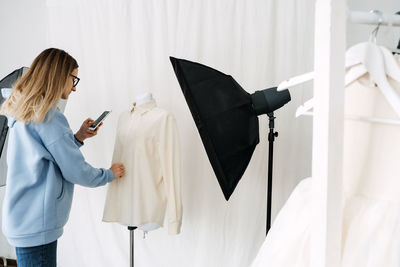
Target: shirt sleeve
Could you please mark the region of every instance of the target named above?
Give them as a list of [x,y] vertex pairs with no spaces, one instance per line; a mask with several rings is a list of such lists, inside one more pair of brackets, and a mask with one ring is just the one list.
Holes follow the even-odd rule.
[[67,132],[60,138],[48,145],[47,148],[61,171],[63,178],[73,183],[88,187],[96,187],[104,185],[113,180],[114,176],[112,170],[100,168],[95,168],[86,162],[72,133],[73,132]]
[[181,162],[179,138],[175,118],[170,114],[168,114],[166,119],[161,126],[159,144],[160,160],[166,194],[168,198],[168,232],[170,235],[179,234],[180,232],[182,220],[182,208],[181,185]]

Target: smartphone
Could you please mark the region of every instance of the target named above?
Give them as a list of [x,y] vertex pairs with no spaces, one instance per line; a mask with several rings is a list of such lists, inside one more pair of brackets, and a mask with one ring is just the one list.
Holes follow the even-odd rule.
[[95,130],[99,125],[111,112],[112,111],[104,111],[92,124],[89,128],[89,130]]

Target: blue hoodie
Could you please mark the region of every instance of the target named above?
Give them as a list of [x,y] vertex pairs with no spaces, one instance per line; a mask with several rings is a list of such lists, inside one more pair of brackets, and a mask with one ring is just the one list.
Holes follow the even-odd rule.
[[95,187],[103,185],[113,180],[114,176],[112,170],[94,168],[86,162],[79,149],[82,144],[76,140],[64,115],[58,110],[48,112],[44,123],[23,123],[8,116],[9,134],[7,158],[8,167],[6,191],[3,204],[2,223],[2,229],[10,244],[16,247],[29,247],[46,244],[56,240],[63,234],[63,227],[68,219],[73,196],[74,184],[78,184],[88,187]]

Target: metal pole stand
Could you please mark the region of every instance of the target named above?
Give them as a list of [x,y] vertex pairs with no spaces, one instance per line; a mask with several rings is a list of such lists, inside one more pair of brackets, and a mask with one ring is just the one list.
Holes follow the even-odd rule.
[[130,267],[134,267],[134,230],[138,228],[134,226],[128,226],[128,230],[130,231]]
[[275,117],[273,112],[267,114],[269,118],[269,133],[268,137],[269,145],[268,168],[268,178],[267,199],[267,205],[266,226],[266,233],[267,235],[271,225],[271,213],[272,191],[272,185],[273,163],[273,141],[274,143],[276,137],[278,137],[278,132],[274,132],[274,121]]

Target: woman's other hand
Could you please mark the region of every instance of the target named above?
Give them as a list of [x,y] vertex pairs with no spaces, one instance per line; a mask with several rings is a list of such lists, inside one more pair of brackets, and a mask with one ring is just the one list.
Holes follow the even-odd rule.
[[121,163],[116,163],[112,164],[112,165],[110,169],[113,173],[114,174],[114,178],[120,178],[124,176],[125,174],[125,168],[123,164]]
[[95,121],[90,118],[87,118],[82,124],[82,125],[78,131],[75,135],[75,138],[82,143],[87,138],[93,137],[93,136],[97,135],[98,130],[103,124],[103,122],[101,122],[99,126],[94,130],[89,130],[90,125]]

